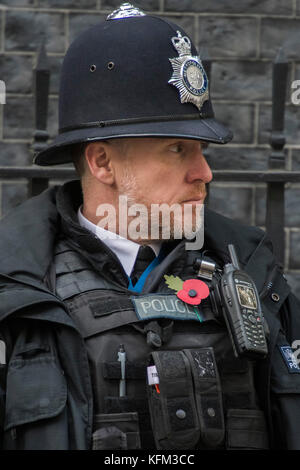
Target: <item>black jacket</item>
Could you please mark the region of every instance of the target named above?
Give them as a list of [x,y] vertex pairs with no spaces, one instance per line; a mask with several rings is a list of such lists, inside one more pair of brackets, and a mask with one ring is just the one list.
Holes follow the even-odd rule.
[[[91,445],[93,406],[91,381],[86,350],[81,335],[70,317],[63,302],[49,290],[44,281],[53,257],[53,247],[61,230],[71,230],[82,244],[101,252],[101,259],[114,258],[114,270],[118,269],[117,259],[103,248],[102,244],[76,222],[76,212],[80,199],[79,182],[69,182],[61,188],[55,187],[25,202],[2,220],[0,226],[0,337],[6,346],[6,365],[0,365],[1,391],[0,425],[3,431],[3,448],[8,449],[89,449]],[[300,338],[300,302],[292,293],[272,252],[272,244],[261,229],[245,226],[206,209],[205,216],[205,247],[215,251],[224,262],[228,261],[227,246],[230,242],[235,245],[241,266],[252,276],[259,291],[265,316],[270,329],[269,354],[265,360],[260,361],[257,373],[257,390],[268,420],[272,448],[300,449],[300,375],[298,371],[290,371],[280,352],[280,346],[288,345]],[[69,218],[62,220],[60,204],[67,200]],[[156,276],[163,275],[158,270]]]

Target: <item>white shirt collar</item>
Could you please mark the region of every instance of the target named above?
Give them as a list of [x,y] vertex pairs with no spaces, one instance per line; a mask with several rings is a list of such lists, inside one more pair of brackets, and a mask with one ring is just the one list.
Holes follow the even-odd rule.
[[[139,249],[141,245],[132,241],[122,237],[119,235],[104,229],[96,225],[83,216],[81,209],[81,205],[78,210],[78,218],[79,224],[87,229],[93,233],[113,251],[119,259],[122,265],[124,270],[129,277],[134,266]],[[152,242],[147,244],[153,249],[156,256],[157,256],[160,250],[162,242]]]

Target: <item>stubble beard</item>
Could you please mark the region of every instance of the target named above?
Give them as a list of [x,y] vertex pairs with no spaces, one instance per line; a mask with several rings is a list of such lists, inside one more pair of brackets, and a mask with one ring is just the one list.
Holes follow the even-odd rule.
[[[134,242],[145,243],[155,241],[181,239],[185,237],[191,240],[200,229],[202,224],[201,217],[196,217],[196,206],[192,206],[192,217],[187,224],[187,217],[184,211],[184,206],[181,202],[179,213],[170,212],[170,219],[165,221],[160,212],[158,221],[153,215],[152,204],[164,204],[164,201],[153,201],[149,202],[144,196],[143,192],[129,164],[126,162],[124,165],[123,173],[119,187],[119,196],[123,196],[127,197],[128,213],[131,207],[141,204],[147,208],[147,215],[145,216],[141,212],[139,216],[140,224],[140,232],[149,234],[147,238],[142,237]],[[130,222],[134,217],[128,215],[127,219],[129,227]],[[128,233],[127,238],[130,238]],[[154,238],[153,233],[156,235]],[[152,218],[152,227],[151,225]]]

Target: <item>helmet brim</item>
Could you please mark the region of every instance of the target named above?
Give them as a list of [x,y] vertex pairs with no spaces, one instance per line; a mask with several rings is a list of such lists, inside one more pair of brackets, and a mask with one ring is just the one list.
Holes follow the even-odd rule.
[[56,137],[52,144],[45,149],[34,156],[33,163],[42,166],[46,166],[72,162],[70,146],[77,143],[94,141],[99,140],[107,140],[117,138],[139,138],[143,137],[166,138],[175,138],[201,140],[217,144],[225,144],[233,139],[233,132],[218,121],[212,118],[201,119],[197,120],[189,120],[160,122],[127,124],[107,127],[95,127],[78,129],[62,133]]

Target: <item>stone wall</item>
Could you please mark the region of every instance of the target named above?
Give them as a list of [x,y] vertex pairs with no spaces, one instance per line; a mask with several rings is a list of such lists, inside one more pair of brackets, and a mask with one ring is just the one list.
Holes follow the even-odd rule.
[[[272,63],[281,45],[290,61],[289,82],[286,109],[286,169],[300,171],[300,107],[291,104],[291,80],[300,79],[300,0],[135,0],[135,4],[145,10],[171,19],[180,24],[198,45],[200,53],[208,53],[213,61],[211,91],[217,116],[234,130],[235,140],[225,147],[211,146],[208,153],[208,159],[213,169],[266,169],[270,150],[268,142],[271,127]],[[44,34],[51,70],[51,79],[49,113],[49,131],[51,139],[56,134],[59,73],[63,56],[71,41],[83,30],[103,19],[120,4],[119,0],[8,0],[0,2],[0,79],[6,82],[6,105],[1,105],[0,124],[0,165],[31,165],[30,145],[33,129],[32,69],[35,63],[37,49]],[[263,184],[211,183],[210,204],[213,209],[244,222],[265,227],[265,188]],[[288,184],[286,194],[286,248],[285,267],[288,279],[300,297],[300,184]],[[2,215],[26,198],[26,184],[25,180],[11,181],[1,180],[1,211]]]

